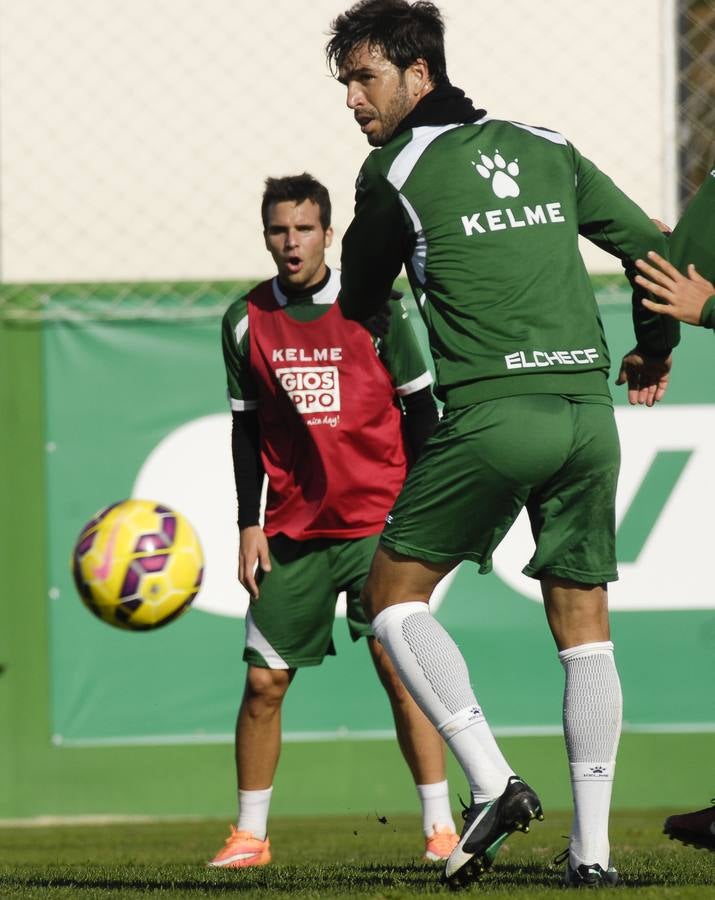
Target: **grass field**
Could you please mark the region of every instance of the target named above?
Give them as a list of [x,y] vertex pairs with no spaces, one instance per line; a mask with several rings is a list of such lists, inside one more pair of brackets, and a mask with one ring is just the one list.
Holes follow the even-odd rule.
[[[306,819],[284,817],[272,821],[271,835],[274,863],[265,868],[240,870],[208,870],[203,864],[219,847],[228,830],[226,821],[207,820],[72,826],[0,828],[0,898],[91,898],[154,896],[162,898],[204,898],[240,894],[242,898],[335,897],[407,898],[422,894],[452,894],[438,882],[439,866],[420,862],[421,838],[417,817],[401,816],[383,822],[376,814]],[[667,811],[616,812],[612,824],[613,856],[623,881],[617,890],[635,898],[715,898],[715,854],[683,846],[666,838],[660,831]],[[462,895],[484,895],[495,898],[564,897],[559,881],[560,873],[550,862],[564,847],[570,819],[565,812],[549,814],[544,823],[536,823],[529,835],[514,835],[503,847],[494,869]]]

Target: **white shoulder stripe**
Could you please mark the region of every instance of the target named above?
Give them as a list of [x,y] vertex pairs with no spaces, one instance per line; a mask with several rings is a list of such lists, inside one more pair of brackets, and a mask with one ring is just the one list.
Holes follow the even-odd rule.
[[400,152],[394,160],[387,174],[387,178],[399,192],[422,154],[433,141],[441,135],[466,123],[452,123],[444,126],[421,126],[413,129],[413,135],[411,140]]
[[510,122],[510,124],[527,131],[533,134],[541,137],[553,143],[563,145],[567,145],[567,140],[564,136],[557,132],[550,130],[524,124],[517,122]]
[[[400,152],[393,161],[387,174],[388,181],[400,192],[421,156],[434,140],[446,132],[465,125],[481,125],[498,121],[486,114],[480,119],[471,123],[452,123],[442,126],[421,126],[413,129],[412,139]],[[556,144],[567,145],[567,140],[563,135],[555,131],[518,122],[509,121],[510,124]]]
[[235,340],[237,346],[239,345],[241,340],[246,333],[248,329],[249,325],[248,315],[246,315],[239,320],[234,329]]
[[431,373],[429,371],[425,371],[424,373],[411,381],[397,387],[396,388],[396,392],[398,396],[407,396],[420,390],[432,384],[433,380]]

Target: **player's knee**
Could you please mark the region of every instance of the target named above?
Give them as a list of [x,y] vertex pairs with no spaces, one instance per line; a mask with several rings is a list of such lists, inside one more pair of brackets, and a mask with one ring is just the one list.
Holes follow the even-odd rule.
[[274,709],[280,706],[291,681],[289,670],[263,668],[252,666],[248,670],[244,695],[244,702],[252,713],[258,712],[264,709]]
[[374,556],[369,574],[361,593],[361,601],[365,612],[370,622],[391,604],[419,601],[427,603],[436,585],[443,576],[453,568],[456,562],[445,564],[436,564],[428,563],[399,554],[386,547],[379,545]]

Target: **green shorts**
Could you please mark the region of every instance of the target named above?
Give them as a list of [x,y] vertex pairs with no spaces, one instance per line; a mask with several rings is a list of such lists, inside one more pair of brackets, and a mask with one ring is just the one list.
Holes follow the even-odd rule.
[[347,598],[347,622],[352,640],[373,634],[359,600],[359,595],[368,573],[379,535],[347,540],[319,539],[296,541],[280,534],[268,539],[272,567],[270,572],[259,574],[260,598],[249,606],[246,621],[246,641],[243,658],[249,664],[265,668],[282,669],[319,665],[326,655],[336,655],[332,634],[337,595],[345,590]]
[[481,574],[491,571],[493,553],[525,505],[537,548],[523,573],[539,579],[547,573],[590,585],[617,580],[615,549],[615,496],[620,460],[620,447],[612,408],[604,398],[578,398],[555,395],[525,395],[494,400],[446,412],[407,479],[391,513],[381,539],[386,547],[409,557],[437,563],[465,560],[478,562]]

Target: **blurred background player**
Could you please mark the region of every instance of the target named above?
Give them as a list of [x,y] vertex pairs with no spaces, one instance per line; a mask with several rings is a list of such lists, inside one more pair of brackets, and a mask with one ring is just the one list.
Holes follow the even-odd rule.
[[[244,658],[249,666],[235,734],[239,806],[238,823],[210,865],[239,867],[265,864],[271,860],[267,823],[273,781],[281,746],[281,705],[298,667],[320,665],[327,654],[335,654],[332,633],[338,592],[347,592],[347,619],[352,638],[366,637],[372,660],[391,703],[399,744],[414,778],[422,807],[426,860],[446,858],[458,839],[449,806],[442,740],[399,681],[389,659],[375,639],[358,599],[384,521],[410,465],[435,427],[437,416],[429,374],[402,303],[391,301],[392,315],[382,315],[374,334],[361,325],[345,320],[336,302],[341,276],[327,267],[324,253],[332,239],[330,198],[325,187],[308,174],[267,180],[262,207],[265,242],[279,273],[255,287],[227,310],[223,321],[222,340],[233,419],[232,447],[239,509],[239,579],[250,595]],[[264,527],[259,526],[260,496],[265,473],[268,479]]]
[[[629,266],[650,247],[665,249],[665,239],[646,215],[561,135],[551,130],[491,119],[447,79],[441,14],[433,3],[401,0],[362,0],[336,19],[326,53],[347,91],[347,104],[373,150],[357,179],[355,215],[343,241],[340,305],[347,317],[360,320],[375,314],[404,263],[427,326],[437,375],[436,395],[445,402],[444,414],[389,515],[363,595],[375,631],[412,695],[444,736],[466,773],[473,794],[460,840],[445,866],[445,878],[459,884],[484,872],[508,834],[543,816],[539,799],[504,759],[474,694],[462,654],[445,630],[429,614],[428,600],[438,581],[464,559],[489,572],[492,554],[523,507],[527,508],[537,548],[525,572],[540,581],[548,620],[566,676],[563,715],[574,802],[574,816],[564,876],[567,886],[610,886],[618,880],[610,859],[608,817],[622,711],[621,689],[610,638],[606,583],[616,579],[615,496],[620,448],[607,381],[609,358],[594,293],[576,243],[580,232]],[[637,345],[623,360],[618,383],[628,382],[629,401],[652,406],[665,392],[678,327],[634,305]]]
[[652,312],[673,317],[685,323],[715,329],[715,210],[715,168],[709,174],[674,229],[669,242],[669,261],[653,251],[647,255],[651,263],[639,259],[636,264],[641,273],[636,279],[641,286],[651,291],[662,302],[655,302],[645,297],[642,304]]
[[[642,304],[655,313],[670,316],[688,324],[715,329],[715,168],[709,174],[677,224],[671,236],[669,250],[670,263],[655,252],[648,253],[649,263],[639,259],[636,264],[642,274],[636,280],[658,298],[660,302],[644,299]],[[669,837],[700,848],[715,851],[715,804],[701,810],[669,816],[664,823],[663,830]]]

